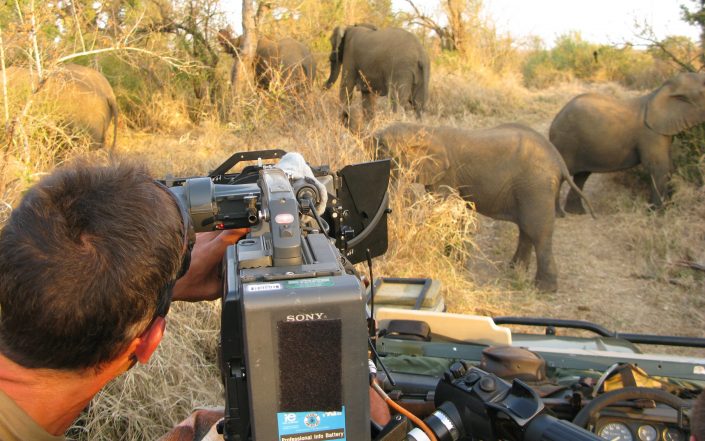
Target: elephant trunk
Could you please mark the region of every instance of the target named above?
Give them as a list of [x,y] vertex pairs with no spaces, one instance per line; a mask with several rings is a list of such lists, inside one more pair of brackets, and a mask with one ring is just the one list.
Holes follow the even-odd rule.
[[337,51],[331,52],[330,61],[331,66],[330,75],[326,82],[325,87],[327,89],[331,88],[336,81],[340,73],[341,69],[341,63],[338,58],[338,54]]

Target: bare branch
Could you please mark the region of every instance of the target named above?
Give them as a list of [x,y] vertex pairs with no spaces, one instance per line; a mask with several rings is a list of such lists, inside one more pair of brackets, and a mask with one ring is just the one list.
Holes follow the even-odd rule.
[[144,54],[154,57],[164,62],[173,67],[182,69],[186,66],[194,67],[193,63],[184,62],[176,58],[161,55],[149,50],[141,48],[125,46],[125,47],[118,46],[92,50],[75,53],[56,59],[56,64],[61,64],[71,60],[89,55],[94,55],[102,53],[114,52],[118,51],[133,52]]
[[414,11],[414,14],[410,16],[412,20],[416,19],[422,21],[415,23],[434,31],[441,37],[445,33],[442,27],[430,17],[422,13],[412,0],[406,0],[409,5],[411,6]]
[[649,46],[659,48],[665,55],[682,68],[690,72],[695,72],[698,70],[688,61],[684,61],[670,51],[663,42],[658,40],[655,36],[651,27],[647,24],[642,24],[640,33],[636,37],[649,43]]
[[34,0],[31,0],[30,5],[30,20],[31,26],[30,37],[32,44],[38,76],[40,80],[43,78],[42,73],[42,68],[40,58],[40,54],[38,46],[37,38],[35,14],[34,5]]
[[83,35],[83,33],[79,24],[78,17],[76,10],[75,4],[75,0],[71,0],[70,5],[74,21],[75,26],[79,35],[80,40],[82,49],[84,51],[86,51],[86,47],[85,42]]
[[697,70],[690,62],[681,60],[674,54],[661,42],[657,40],[643,37],[647,41],[649,41],[652,46],[658,48],[667,56],[674,62],[684,69],[690,72],[696,72]]
[[2,30],[0,27],[0,66],[2,70],[2,90],[4,102],[4,123],[6,127],[9,120],[9,108],[7,86],[7,79],[5,61],[5,57],[4,46],[2,38]]

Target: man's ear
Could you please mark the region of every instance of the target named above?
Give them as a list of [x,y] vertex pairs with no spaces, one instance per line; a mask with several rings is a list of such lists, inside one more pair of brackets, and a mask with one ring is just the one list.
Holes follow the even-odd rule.
[[143,364],[147,362],[158,346],[162,339],[166,324],[165,318],[161,317],[156,317],[148,329],[139,337],[139,342],[134,350],[134,353],[138,361]]

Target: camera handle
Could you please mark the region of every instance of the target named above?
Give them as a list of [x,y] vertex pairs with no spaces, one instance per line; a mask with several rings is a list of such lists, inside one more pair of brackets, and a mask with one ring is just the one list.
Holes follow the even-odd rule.
[[272,159],[281,159],[287,152],[280,149],[273,149],[271,150],[265,150],[246,152],[239,152],[232,155],[214,170],[209,173],[208,177],[217,182],[222,177],[236,165],[240,162]]

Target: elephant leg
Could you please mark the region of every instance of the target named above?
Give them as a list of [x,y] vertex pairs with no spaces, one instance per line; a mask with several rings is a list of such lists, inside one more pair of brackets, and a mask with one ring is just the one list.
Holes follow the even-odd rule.
[[355,84],[355,77],[350,72],[344,71],[343,74],[339,96],[340,101],[343,107],[342,114],[342,119],[345,124],[349,125],[351,114],[351,110],[353,95]]
[[405,77],[397,78],[397,83],[390,86],[391,91],[390,96],[392,104],[392,110],[396,113],[400,105],[405,110],[410,110],[412,104],[411,101],[411,90],[407,83],[412,80]]
[[566,213],[561,205],[560,200],[560,186],[558,192],[556,192],[555,201],[555,209],[556,217],[563,218],[566,216]]
[[511,261],[511,265],[514,267],[521,267],[526,268],[528,267],[533,244],[528,234],[527,234],[519,227],[519,232],[518,243],[516,251]]
[[[586,212],[582,204],[580,196],[571,188],[567,196],[565,208],[565,211],[570,213],[577,214],[585,214]],[[582,191],[588,177],[590,176],[591,172],[578,172],[573,177],[574,182]]]
[[641,149],[639,153],[642,163],[649,173],[651,190],[650,204],[654,207],[658,208],[662,207],[664,201],[670,196],[669,185],[671,162],[669,146],[662,147],[664,148]]
[[362,98],[363,114],[366,121],[370,120],[374,117],[376,102],[376,95],[373,93],[368,91],[362,93]]
[[552,241],[555,219],[553,201],[550,195],[545,198],[526,198],[520,208],[519,217],[519,226],[521,231],[525,232],[534,247],[536,254],[537,267],[535,279],[535,285],[539,290],[547,292],[555,292],[557,288],[557,268],[552,249]]
[[552,250],[552,236],[553,232],[551,227],[551,231],[546,232],[535,240],[534,245],[537,258],[537,270],[535,280],[535,284],[539,290],[547,292],[553,292],[557,291],[557,269]]

